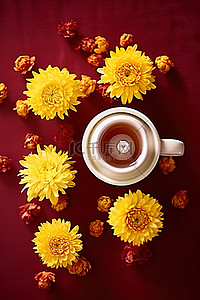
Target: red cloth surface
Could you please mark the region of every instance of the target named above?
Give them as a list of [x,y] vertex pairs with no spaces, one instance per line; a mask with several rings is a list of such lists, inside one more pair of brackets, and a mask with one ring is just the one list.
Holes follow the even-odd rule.
[[[82,299],[118,299],[156,300],[199,299],[199,212],[200,208],[199,193],[199,150],[200,146],[199,135],[199,111],[200,107],[199,96],[199,1],[189,0],[160,1],[156,0],[124,1],[65,0],[6,1],[0,0],[0,81],[7,85],[9,92],[4,104],[0,104],[0,154],[13,158],[14,170],[4,175],[0,174],[1,208],[0,225],[1,289],[0,296],[1,300],[20,299],[38,300],[67,299],[73,300]],[[61,121],[57,119],[50,121],[42,120],[30,113],[27,120],[20,118],[13,109],[17,99],[25,99],[23,92],[26,88],[26,77],[30,77],[31,73],[23,75],[13,70],[14,62],[18,56],[26,54],[36,56],[35,72],[39,67],[45,68],[49,65],[68,68],[71,73],[88,75],[95,79],[100,78],[95,70],[87,63],[84,55],[77,53],[74,49],[74,41],[65,39],[56,33],[58,23],[73,19],[78,22],[78,32],[81,37],[94,37],[98,35],[106,37],[112,50],[119,44],[119,37],[124,32],[133,34],[135,43],[153,59],[157,56],[166,54],[175,62],[175,68],[165,75],[155,70],[157,89],[147,93],[143,101],[135,100],[127,106],[137,109],[147,115],[155,123],[161,138],[176,138],[184,141],[186,149],[183,157],[176,158],[176,171],[168,175],[163,175],[158,165],[146,179],[130,187],[115,187],[100,181],[91,174],[84,163],[81,155],[73,154],[73,159],[77,161],[75,167],[78,171],[76,179],[76,187],[69,190],[69,205],[63,212],[54,211],[47,200],[41,203],[42,213],[27,227],[20,218],[18,207],[26,202],[26,192],[22,193],[17,174],[20,168],[18,161],[30,152],[22,147],[26,132],[38,133],[44,144],[54,144],[53,136]],[[97,239],[89,235],[88,226],[90,222],[97,218],[105,221],[108,214],[99,212],[96,207],[96,199],[104,194],[114,198],[127,192],[129,188],[134,191],[139,188],[145,193],[149,193],[160,201],[163,208],[165,220],[163,232],[149,243],[153,256],[147,264],[135,268],[129,267],[121,260],[120,255],[124,245],[118,238],[113,236],[110,226],[106,223],[104,234]],[[84,248],[81,253],[92,263],[92,270],[83,278],[70,274],[64,269],[55,270],[56,276],[56,283],[52,290],[46,292],[38,289],[34,277],[35,273],[48,269],[41,262],[38,256],[34,253],[32,239],[39,223],[59,217],[71,221],[73,226],[80,224],[80,231],[83,235]],[[122,104],[113,104],[105,103],[97,92],[77,106],[78,113],[70,112],[67,122],[75,126],[75,142],[80,142],[85,127],[92,117],[104,109]],[[182,210],[174,208],[171,203],[171,198],[179,189],[187,189],[190,200],[188,206]]]

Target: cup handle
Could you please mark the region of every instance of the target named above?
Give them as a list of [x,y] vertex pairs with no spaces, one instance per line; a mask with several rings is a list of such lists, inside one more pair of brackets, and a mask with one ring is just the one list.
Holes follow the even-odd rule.
[[182,141],[174,139],[161,139],[161,148],[160,155],[163,156],[182,156],[184,153],[184,143]]

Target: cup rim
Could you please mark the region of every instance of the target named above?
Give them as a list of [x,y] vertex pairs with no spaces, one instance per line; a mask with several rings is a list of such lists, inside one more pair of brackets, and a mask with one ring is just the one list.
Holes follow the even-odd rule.
[[[158,160],[160,155],[160,151],[161,143],[159,135],[156,128],[150,119],[145,115],[139,111],[135,109],[128,107],[113,107],[115,108],[110,108],[102,111],[92,118],[87,125],[83,134],[82,141],[82,153],[83,159],[86,165],[91,172],[99,179],[109,184],[117,186],[125,186],[133,184],[142,180],[148,176],[154,168]],[[96,159],[96,164],[93,163],[95,159],[91,154],[87,147],[90,135],[98,125],[99,122],[105,118],[110,118],[108,117],[114,114],[121,114],[125,114],[139,118],[139,120],[143,122],[146,130],[150,132],[154,141],[155,151],[153,158],[149,163],[150,164],[145,170],[145,167],[138,168],[126,173],[122,171],[117,173],[121,173],[123,178],[117,179],[113,177],[115,174],[103,168],[103,172],[98,168],[100,168]],[[139,175],[134,177],[134,173]],[[113,172],[113,168],[109,168],[112,170]],[[118,169],[114,167],[114,169]]]

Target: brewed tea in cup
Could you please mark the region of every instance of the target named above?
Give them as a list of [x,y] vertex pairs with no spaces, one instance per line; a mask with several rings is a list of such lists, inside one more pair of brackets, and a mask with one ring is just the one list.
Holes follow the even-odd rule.
[[89,123],[86,128],[82,140],[82,152],[85,163],[91,172],[98,178],[107,183],[120,186],[133,184],[147,177],[156,165],[160,155],[169,156],[181,156],[184,152],[184,146],[183,142],[175,139],[160,139],[157,130],[149,118],[140,112],[134,109],[126,107],[116,107],[104,111],[95,116]]

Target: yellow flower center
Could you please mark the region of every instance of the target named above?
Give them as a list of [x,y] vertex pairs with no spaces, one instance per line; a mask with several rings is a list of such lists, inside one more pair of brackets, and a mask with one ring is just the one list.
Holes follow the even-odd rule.
[[140,70],[135,66],[130,63],[127,62],[122,64],[115,70],[115,75],[117,79],[117,81],[121,83],[124,87],[125,86],[129,85],[127,86],[133,85],[139,81],[141,76]]
[[41,165],[38,169],[38,170],[41,175],[43,179],[48,180],[53,180],[51,179],[55,176],[56,170],[55,166],[49,163],[46,163],[46,162],[42,164]]
[[66,238],[58,236],[56,236],[52,237],[49,241],[49,248],[52,254],[57,255],[61,255],[65,253],[69,248],[68,240]]
[[146,211],[141,208],[137,208],[133,207],[135,208],[131,208],[128,213],[126,218],[126,222],[129,228],[134,231],[140,231],[146,228],[150,221],[150,217]]
[[49,106],[60,106],[63,101],[63,92],[58,85],[49,85],[45,87],[42,92],[42,99],[43,103]]

